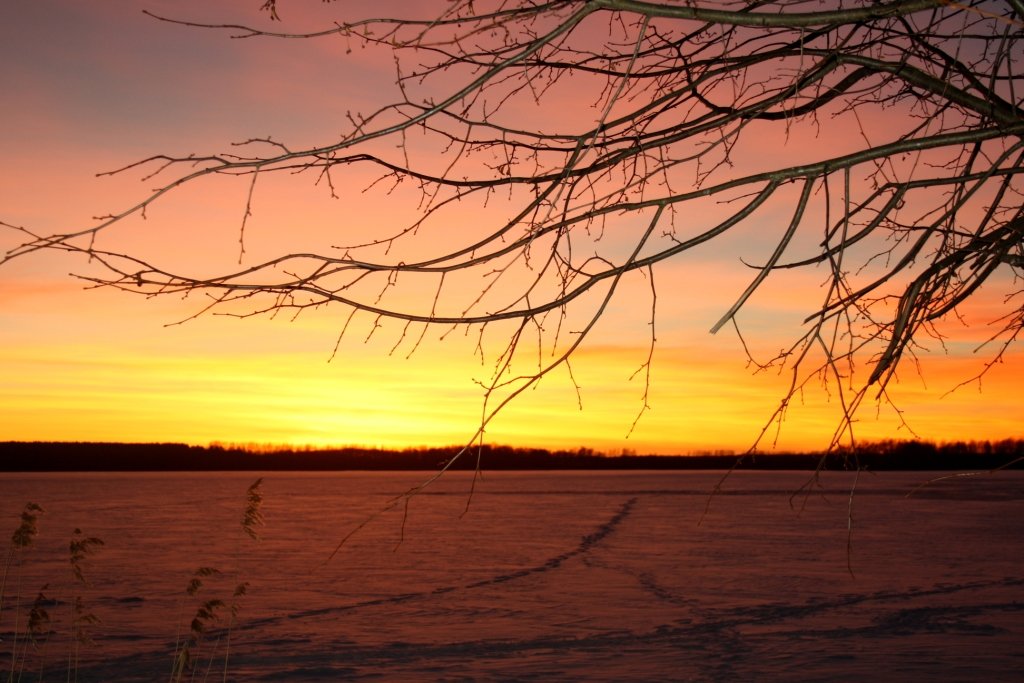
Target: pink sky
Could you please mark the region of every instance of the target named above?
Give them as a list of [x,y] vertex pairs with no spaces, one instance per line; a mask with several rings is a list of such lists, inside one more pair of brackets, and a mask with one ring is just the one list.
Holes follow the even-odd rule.
[[[36,254],[0,268],[0,440],[97,440],[395,445],[455,444],[470,438],[480,418],[481,393],[475,381],[489,372],[474,355],[474,340],[455,332],[442,341],[433,332],[409,359],[407,343],[392,354],[402,327],[388,324],[364,344],[372,320],[359,318],[329,363],[346,311],[327,309],[288,319],[206,317],[169,327],[197,311],[199,300],[147,299],[109,291],[87,291],[67,273],[88,271],[88,264],[56,254]],[[211,3],[196,0],[14,3],[0,28],[0,83],[7,94],[0,144],[5,162],[0,180],[0,220],[44,233],[78,230],[141,199],[155,185],[137,173],[95,177],[151,155],[225,150],[231,142],[270,135],[300,147],[330,140],[344,127],[344,111],[366,110],[393,97],[391,57],[381,48],[347,52],[342,42],[230,40],[225,33],[172,26],[143,15],[141,9],[194,20],[267,23],[252,0]],[[566,372],[555,372],[521,397],[487,429],[492,443],[672,453],[715,448],[743,450],[752,444],[781,397],[786,376],[751,373],[736,335],[707,333],[754,275],[736,256],[765,253],[780,230],[767,224],[738,234],[659,270],[657,337],[648,410],[629,434],[643,401],[643,378],[629,379],[647,357],[649,291],[641,277],[631,280],[573,364],[583,410]],[[934,440],[1019,438],[1024,402],[1015,384],[1024,367],[1021,351],[1014,348],[983,381],[944,397],[948,390],[979,372],[993,350],[975,352],[997,292],[991,291],[965,312],[971,328],[950,327],[951,343],[922,351],[923,379],[906,368],[890,392],[916,435]],[[325,249],[338,242],[335,228],[370,232],[416,210],[401,190],[386,201],[354,191],[335,201],[301,177],[275,179],[260,188],[246,233],[247,257],[255,260],[280,250]],[[247,179],[185,189],[102,238],[106,243],[202,268],[236,260]],[[772,354],[794,337],[824,274],[796,273],[771,280],[740,316],[756,354]],[[825,447],[838,418],[836,402],[811,390],[791,409],[780,440],[781,447]],[[287,30],[317,27],[341,10],[386,12],[389,2],[281,5]],[[888,407],[864,409],[857,427],[860,438],[911,437]],[[762,154],[808,155],[820,151],[797,141],[765,141]],[[572,88],[551,94],[565,99],[567,116],[589,116],[588,104],[572,109]],[[455,236],[487,215],[469,210],[447,236]],[[857,142],[849,135],[831,135],[824,140],[840,153]],[[0,232],[0,245],[9,249],[16,237]]]

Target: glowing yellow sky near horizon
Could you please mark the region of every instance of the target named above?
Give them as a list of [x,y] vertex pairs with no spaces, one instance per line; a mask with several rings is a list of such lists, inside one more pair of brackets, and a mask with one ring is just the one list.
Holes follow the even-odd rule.
[[[462,443],[473,434],[481,415],[481,390],[472,380],[489,378],[470,341],[455,333],[442,343],[432,334],[410,359],[403,350],[388,355],[401,329],[388,326],[364,345],[365,328],[346,339],[333,363],[327,362],[346,313],[327,311],[289,321],[204,318],[179,326],[164,327],[196,312],[197,301],[146,300],[114,292],[86,291],[65,275],[82,264],[42,254],[11,263],[0,271],[0,440],[209,441],[400,447]],[[221,147],[226,141],[273,132],[278,125],[313,137],[330,109],[373,90],[373,59],[356,52],[348,69],[304,62],[295,48],[228,40],[222,35],[195,35],[139,17],[137,3],[121,0],[86,10],[67,1],[45,11],[19,6],[0,36],[5,91],[21,93],[10,124],[0,134],[5,163],[0,175],[0,220],[48,232],[89,225],[91,216],[121,208],[150,188],[135,177],[95,178],[92,174],[183,145]],[[518,399],[488,428],[488,441],[516,445],[666,453],[749,448],[781,397],[787,377],[750,371],[736,336],[706,332],[750,279],[749,270],[723,270],[723,260],[689,261],[659,280],[658,344],[652,369],[650,408],[629,433],[642,404],[643,378],[629,378],[647,357],[645,283],[636,280],[572,363],[583,410],[566,372],[560,369]],[[918,436],[935,440],[1020,438],[1024,403],[1017,384],[1024,373],[1024,354],[1014,348],[983,382],[941,398],[945,391],[976,374],[991,351],[968,353],[986,334],[976,330],[951,346],[949,355],[925,356],[924,381],[903,372],[891,395]],[[238,234],[208,226],[237,223],[244,204],[244,182],[223,198],[186,190],[180,203],[156,204],[149,219],[120,234],[132,247],[176,251],[200,264],[211,253],[236,253]],[[795,334],[799,298],[817,286],[816,275],[769,284],[744,320],[763,335],[759,349],[775,351]],[[811,391],[788,414],[779,447],[815,449],[826,446],[839,417],[836,401]],[[250,238],[253,251],[275,245],[269,231],[282,221],[322,221],[319,210],[286,189],[258,196]],[[856,426],[859,438],[910,437],[889,408],[867,408]],[[146,5],[157,11],[204,12],[200,3],[161,2]],[[225,15],[252,16],[252,2],[221,4]],[[338,76],[347,79],[345,92],[325,92],[314,85]],[[351,207],[349,215],[370,224],[393,207],[379,207],[371,215]],[[239,99],[238,109],[217,109],[233,97]],[[172,238],[158,244],[159,229]]]
[[[3,440],[167,441],[371,446],[392,448],[463,443],[473,433],[480,415],[481,392],[471,379],[488,377],[465,338],[429,344],[409,358],[357,342],[346,344],[330,363],[330,337],[327,328],[261,320],[201,320],[186,326],[163,327],[154,303],[132,298],[120,304],[127,319],[87,307],[92,303],[114,306],[124,297],[113,293],[64,291],[30,294],[21,305],[42,304],[34,318],[44,331],[62,320],[64,333],[41,335],[31,328],[20,343],[9,343],[14,334],[5,329],[0,407],[4,416]],[[643,377],[629,379],[646,357],[645,347],[585,347],[572,364],[583,408],[565,371],[557,371],[508,407],[487,432],[489,442],[571,449],[582,445],[613,453],[625,448],[641,452],[678,453],[718,449],[743,450],[753,443],[783,392],[786,376],[750,373],[734,340],[719,343],[659,346],[654,354],[650,406],[628,438],[630,427],[642,404]],[[938,394],[978,371],[981,359],[947,357],[925,367],[927,386],[917,377],[904,377],[891,391],[917,435],[935,440],[1019,437],[1020,405],[1016,383],[1023,360],[1015,353],[985,380],[983,393],[972,385],[940,399]],[[783,428],[780,448],[815,449],[827,442],[838,419],[837,405],[809,393],[804,404],[792,409]],[[857,427],[858,437],[872,439],[914,436],[899,426],[892,411],[883,407],[879,420],[869,407]]]

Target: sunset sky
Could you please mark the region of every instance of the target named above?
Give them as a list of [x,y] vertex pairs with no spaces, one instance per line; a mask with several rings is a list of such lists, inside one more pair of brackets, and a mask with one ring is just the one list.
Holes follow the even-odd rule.
[[[201,309],[201,298],[147,298],[106,290],[89,290],[68,274],[88,272],[87,262],[46,252],[18,259],[0,267],[0,440],[180,441],[401,447],[460,443],[471,437],[482,415],[480,381],[488,378],[469,336],[431,332],[410,357],[408,344],[392,354],[402,327],[386,325],[365,342],[373,320],[360,320],[331,356],[348,311],[327,308],[296,318],[205,316],[176,325]],[[156,185],[137,172],[96,176],[155,154],[225,151],[231,142],[270,136],[301,147],[336,137],[346,111],[366,111],[394,97],[393,64],[384,50],[352,50],[335,42],[230,40],[228,34],[161,23],[141,10],[188,19],[267,25],[258,0],[106,0],[101,3],[48,0],[8,4],[0,28],[0,84],[4,97],[0,143],[0,221],[45,234],[78,230],[141,199]],[[572,364],[580,401],[566,372],[555,372],[515,401],[486,430],[489,442],[556,448],[586,446],[601,450],[680,453],[709,449],[743,450],[751,445],[781,399],[788,375],[752,372],[736,334],[708,332],[752,277],[725,240],[716,250],[689,254],[658,275],[657,345],[653,358],[648,410],[629,434],[643,403],[644,377],[630,378],[647,358],[649,287],[640,278],[630,281]],[[947,344],[921,350],[921,376],[908,367],[890,388],[892,397],[917,436],[933,440],[1022,438],[1024,352],[1015,346],[983,381],[946,393],[978,373],[995,349],[975,350],[992,332],[984,327],[999,299],[983,290]],[[247,182],[208,194],[187,189],[110,237],[126,249],[154,250],[203,265],[209,260],[236,261]],[[289,221],[332,221],[339,215],[369,225],[388,220],[392,206],[326,198],[305,179],[269,185],[256,198],[248,233],[253,259],[287,241]],[[820,285],[820,274],[796,274],[771,280],[740,318],[757,355],[773,354],[798,335],[807,295]],[[790,409],[778,447],[815,449],[826,446],[840,415],[833,396],[810,390]],[[347,7],[358,17],[402,2],[282,3],[285,29],[298,30],[328,25]],[[859,438],[911,438],[890,407],[866,406],[856,427]],[[0,232],[3,251],[17,244],[17,234]],[[819,144],[850,144],[841,132]],[[420,1],[426,15],[439,2]]]

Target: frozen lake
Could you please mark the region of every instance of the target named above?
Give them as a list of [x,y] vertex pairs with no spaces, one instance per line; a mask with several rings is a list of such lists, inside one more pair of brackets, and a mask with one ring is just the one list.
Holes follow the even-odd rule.
[[[22,670],[25,679],[66,680],[73,595],[101,621],[86,628],[94,643],[80,646],[79,681],[151,681],[169,678],[178,633],[187,633],[199,599],[231,599],[232,588],[242,580],[250,582],[230,635],[228,681],[406,680],[1012,681],[1024,672],[1024,472],[940,480],[906,495],[936,475],[925,473],[860,474],[851,503],[852,474],[826,473],[802,494],[790,497],[810,476],[803,472],[736,472],[708,499],[721,472],[486,472],[469,501],[470,474],[452,472],[402,507],[373,519],[325,562],[342,537],[427,473],[271,473],[263,482],[265,525],[258,543],[243,534],[240,525],[246,489],[259,474],[5,474],[0,481],[0,533],[8,540],[29,500],[45,508],[34,545],[15,559],[8,576],[0,625],[0,668]],[[226,607],[199,644],[196,680],[223,680]],[[75,527],[106,544],[84,567],[90,585],[77,589],[71,575],[67,546]],[[23,650],[29,605],[44,585],[54,635]],[[218,568],[196,597],[184,593],[199,566]]]

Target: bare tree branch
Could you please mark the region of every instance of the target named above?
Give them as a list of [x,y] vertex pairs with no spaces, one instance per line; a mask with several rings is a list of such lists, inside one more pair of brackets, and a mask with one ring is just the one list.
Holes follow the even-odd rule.
[[[112,172],[162,180],[160,186],[90,226],[47,235],[30,227],[0,224],[19,239],[0,264],[54,249],[84,256],[81,277],[91,284],[146,295],[208,295],[196,312],[246,316],[332,307],[349,310],[338,343],[355,315],[372,316],[373,332],[389,318],[402,327],[392,352],[408,339],[415,351],[429,329],[474,328],[482,340],[487,326],[508,320],[510,333],[497,352],[476,442],[501,407],[558,367],[566,365],[629,277],[654,278],[682,255],[712,248],[731,233],[779,235],[761,257],[734,262],[757,273],[711,330],[731,324],[750,355],[739,319],[766,281],[781,271],[806,270],[821,278],[823,299],[809,306],[791,345],[756,368],[786,368],[792,381],[761,436],[782,420],[796,395],[815,384],[835,396],[842,414],[833,445],[852,439],[855,414],[870,390],[882,401],[900,363],[985,288],[1002,292],[995,345],[1017,340],[1024,317],[1020,285],[1024,258],[1024,89],[1017,66],[1024,55],[1024,11],[1019,0],[907,0],[855,4],[762,0],[691,4],[637,0],[455,1],[438,15],[344,20],[312,33],[273,32],[242,24],[215,25],[153,15],[157,20],[262,40],[336,38],[388,48],[394,54],[396,96],[370,113],[346,112],[347,130],[318,146],[304,147],[268,138],[248,140],[224,153],[155,156]],[[258,262],[247,261],[257,193],[272,192],[274,177],[307,174],[343,203],[348,192],[387,195],[394,187],[415,188],[411,220],[378,227],[330,250],[285,252]],[[239,232],[238,263],[225,262],[217,275],[197,274],[192,267],[124,250],[110,234],[185,186],[211,187],[240,176],[250,181],[241,224],[222,228]],[[467,207],[487,207],[487,220],[453,231]],[[564,88],[590,99],[569,113],[553,94]],[[532,357],[550,357],[525,374],[512,368]],[[280,3],[270,0],[262,8],[283,25]],[[653,347],[641,367],[648,388]]]

